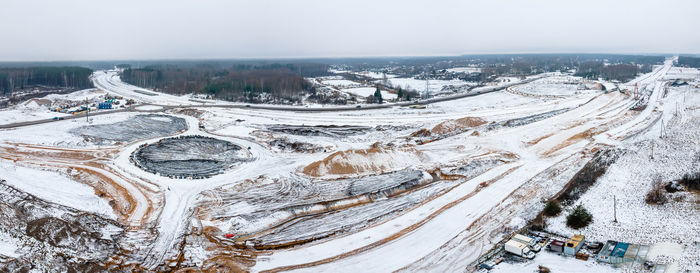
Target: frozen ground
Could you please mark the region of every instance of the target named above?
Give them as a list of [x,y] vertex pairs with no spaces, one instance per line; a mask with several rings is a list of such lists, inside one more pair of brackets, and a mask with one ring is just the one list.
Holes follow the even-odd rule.
[[[92,196],[83,187],[57,197],[39,187],[38,197],[57,204],[75,198],[108,203],[114,217],[124,229],[123,236],[113,237],[120,250],[97,263],[113,270],[171,271],[175,270],[357,272],[423,271],[456,272],[473,270],[467,266],[514,228],[520,228],[541,209],[542,201],[558,191],[599,149],[613,147],[628,151],[611,168],[616,174],[607,174],[579,200],[602,204],[592,210],[602,214],[589,230],[591,238],[620,237],[664,226],[663,222],[636,226],[644,221],[620,218],[637,230],[605,234],[594,225],[605,225],[605,190],[620,191],[631,205],[640,205],[626,186],[642,187],[646,180],[642,164],[650,164],[672,178],[694,166],[679,161],[694,151],[680,148],[683,143],[697,146],[697,91],[691,88],[666,90],[673,59],[633,81],[647,92],[643,109],[629,110],[641,102],[619,92],[580,92],[569,82],[577,79],[554,73],[533,76],[541,79],[523,85],[520,78],[503,78],[497,85],[475,88],[474,93],[507,85],[508,90],[428,105],[424,110],[405,107],[324,112],[212,107],[224,103],[171,96],[122,83],[114,72],[96,72],[94,82],[106,91],[160,106],[147,109],[166,116],[155,118],[127,112],[92,117],[92,125],[84,120],[67,120],[0,131],[0,156],[11,171],[22,167],[22,177],[71,170],[72,183],[95,189]],[[192,145],[178,151],[152,145],[174,137],[202,136],[241,147],[247,161],[196,181],[161,175],[136,167],[130,158],[141,147],[151,147],[159,160],[172,161],[193,159],[203,161],[222,157],[221,150]],[[698,212],[689,197],[670,206],[678,211],[665,216],[659,207],[643,211],[682,227],[678,234],[690,236],[698,231],[691,222],[677,221]],[[132,129],[148,133],[104,146],[85,141],[84,133],[98,132],[101,138]],[[678,139],[667,143],[655,140],[659,159],[643,162],[650,136],[659,135],[662,122]],[[575,262],[545,255],[531,263],[503,265],[503,270],[529,270],[539,262],[557,267],[560,262],[576,267]],[[680,257],[672,261],[682,267],[699,253],[688,246]],[[105,209],[98,203],[90,208],[77,204],[88,215]],[[345,85],[341,78],[328,78],[329,84]],[[159,122],[137,122],[138,126],[127,126],[142,117]],[[589,270],[608,270],[613,268],[584,265]],[[673,236],[662,235],[652,238],[674,240]],[[1,252],[19,253],[4,245]],[[19,258],[8,258],[11,263],[23,263]],[[679,165],[666,165],[665,158]],[[71,133],[85,127],[80,135]]]

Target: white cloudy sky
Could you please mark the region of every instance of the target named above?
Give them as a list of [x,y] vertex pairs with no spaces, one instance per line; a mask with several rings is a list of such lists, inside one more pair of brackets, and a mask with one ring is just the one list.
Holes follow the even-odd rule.
[[426,1],[337,0],[251,0],[247,1],[199,0],[114,0],[110,1],[66,0],[2,0],[0,13],[0,61],[17,61],[198,58],[313,57],[440,55],[452,55],[478,53],[598,52],[611,53],[700,53],[700,15],[700,0],[585,0],[578,1],[552,0]]

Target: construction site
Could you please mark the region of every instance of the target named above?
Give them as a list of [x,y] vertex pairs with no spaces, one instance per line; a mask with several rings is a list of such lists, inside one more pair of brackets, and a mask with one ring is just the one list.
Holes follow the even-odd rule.
[[[49,106],[22,105],[0,112],[15,121],[2,124],[0,138],[0,271],[18,272],[33,269],[41,271],[254,272],[304,271],[321,272],[545,272],[698,272],[700,255],[698,193],[682,178],[700,172],[700,71],[677,66],[677,57],[668,57],[650,71],[625,82],[585,79],[566,72],[546,72],[524,77],[500,78],[478,85],[439,79],[409,79],[368,71],[355,73],[424,90],[424,99],[408,102],[388,100],[381,104],[281,106],[235,103],[167,94],[121,82],[118,69],[95,72],[91,78],[97,88],[45,99],[49,101],[91,95],[100,100],[108,96],[131,106],[55,119]],[[307,80],[344,92],[340,86],[363,89],[363,84],[350,85],[347,70],[334,77]],[[644,202],[655,180],[663,184],[677,184],[661,203]],[[566,218],[580,205],[593,217],[585,227],[571,228]],[[562,212],[552,216],[541,213],[549,201],[556,201]]]

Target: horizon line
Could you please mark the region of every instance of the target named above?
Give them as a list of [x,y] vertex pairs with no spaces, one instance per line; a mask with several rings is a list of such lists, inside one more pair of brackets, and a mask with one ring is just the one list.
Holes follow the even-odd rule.
[[148,58],[144,59],[132,58],[98,59],[75,59],[39,60],[0,60],[0,63],[49,63],[72,62],[106,62],[129,61],[224,61],[240,61],[263,60],[293,60],[316,59],[380,59],[403,58],[432,58],[447,57],[503,55],[577,55],[575,54],[590,55],[596,54],[605,55],[628,55],[651,56],[695,56],[700,55],[700,53],[664,53],[660,52],[654,53],[621,53],[599,52],[511,52],[507,53],[468,53],[452,55],[443,54],[435,55],[374,55],[352,56],[279,56],[275,57],[269,56],[239,57],[183,57],[161,58]]

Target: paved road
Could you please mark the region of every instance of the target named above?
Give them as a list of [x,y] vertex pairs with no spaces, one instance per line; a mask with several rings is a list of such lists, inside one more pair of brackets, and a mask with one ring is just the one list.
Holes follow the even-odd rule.
[[[511,86],[528,83],[540,78],[532,78],[520,82],[491,88],[484,90],[426,99],[421,100],[392,103],[362,105],[342,106],[318,107],[285,106],[279,105],[251,104],[198,104],[176,105],[145,104],[118,109],[101,111],[88,114],[92,116],[104,115],[123,112],[160,112],[172,109],[196,107],[199,108],[228,108],[251,109],[282,111],[313,112],[352,111],[354,111],[378,109],[413,105],[424,105],[476,96],[503,90]],[[41,124],[58,121],[51,119],[43,119],[39,120],[27,121],[0,125],[0,129],[8,129]],[[85,114],[77,114],[79,115],[63,116],[64,120],[85,118]],[[160,109],[150,110],[139,110],[140,107],[148,105],[161,107]],[[109,92],[110,90],[104,87],[102,88]]]

